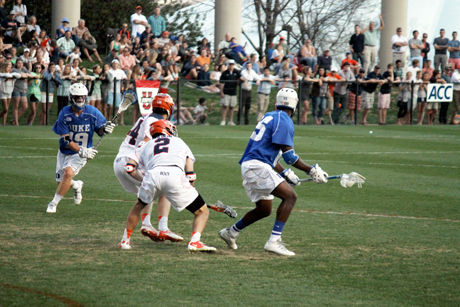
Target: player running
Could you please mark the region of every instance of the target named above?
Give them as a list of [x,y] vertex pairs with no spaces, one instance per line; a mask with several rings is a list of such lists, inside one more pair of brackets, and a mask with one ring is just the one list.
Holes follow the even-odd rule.
[[[134,158],[134,153],[136,149],[153,138],[150,134],[150,127],[156,120],[168,119],[171,115],[174,105],[173,99],[167,94],[159,93],[152,102],[152,109],[153,113],[140,117],[129,132],[121,145],[117,156],[114,161],[114,172],[123,187],[126,191],[137,195],[142,179],[138,181],[125,172],[124,167],[128,162],[130,158]],[[153,203],[148,204],[141,212],[142,224],[141,233],[155,241],[169,240],[173,242],[183,241],[182,237],[169,230],[168,225],[168,219],[170,208],[170,203],[164,196],[160,196],[158,203],[157,211],[159,223],[159,232],[151,225],[151,215]],[[143,171],[139,169],[139,173],[143,176]]]
[[71,187],[74,189],[74,201],[78,206],[82,200],[82,193],[83,181],[74,181],[73,179],[85,165],[88,159],[93,159],[98,152],[92,148],[92,139],[94,131],[100,136],[108,133],[112,133],[115,126],[116,125],[105,119],[101,112],[91,105],[86,105],[88,92],[87,88],[82,83],[75,83],[69,87],[69,99],[70,105],[63,108],[59,114],[58,118],[53,127],[53,131],[62,136],[59,140],[59,150],[57,156],[56,175],[56,179],[58,186],[56,193],[52,201],[48,205],[46,213],[55,213],[58,204]]
[[[216,248],[207,246],[199,240],[208,220],[209,212],[204,200],[193,186],[196,176],[193,170],[194,157],[190,149],[182,139],[174,136],[172,124],[166,120],[157,120],[150,127],[151,140],[136,150],[134,157],[125,166],[125,171],[138,181],[142,181],[138,194],[138,200],[129,213],[123,237],[119,246],[123,249],[130,249],[130,235],[138,222],[141,210],[163,195],[170,201],[174,209],[179,212],[186,208],[195,215],[192,230],[192,237],[188,245],[188,251],[193,252],[197,251],[214,252]],[[145,170],[145,178],[139,172],[139,165]]]
[[219,232],[219,236],[226,242],[231,249],[237,249],[236,238],[243,229],[261,219],[270,215],[272,210],[272,201],[275,196],[282,201],[277,211],[275,223],[270,237],[263,248],[267,251],[288,256],[295,256],[294,252],[287,250],[281,239],[281,234],[298,197],[290,185],[296,186],[300,184],[299,179],[291,169],[285,169],[278,161],[282,157],[285,163],[306,172],[317,183],[326,183],[328,175],[316,164],[312,166],[307,165],[295,152],[293,147],[294,127],[291,117],[294,113],[298,102],[297,93],[292,89],[286,89],[279,90],[276,97],[276,110],[266,114],[258,124],[251,136],[243,156],[240,161],[243,181],[243,185],[250,200],[256,204],[256,208],[250,211],[241,219],[229,228],[224,229]]

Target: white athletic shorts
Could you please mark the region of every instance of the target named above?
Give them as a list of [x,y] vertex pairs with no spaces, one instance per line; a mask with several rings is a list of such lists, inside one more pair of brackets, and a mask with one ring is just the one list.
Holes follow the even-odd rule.
[[237,103],[237,98],[236,94],[235,96],[228,95],[224,95],[224,98],[220,100],[221,105],[224,106],[235,107]]
[[158,166],[147,172],[142,183],[138,193],[138,198],[145,203],[148,204],[157,199],[161,196],[165,196],[169,201],[175,210],[179,212],[191,204],[199,195],[197,191],[190,183],[185,173],[181,168],[174,166]]
[[257,160],[250,160],[242,163],[241,168],[242,175],[243,181],[243,185],[246,190],[248,196],[252,202],[256,202],[260,200],[271,200],[275,197],[271,193],[275,188],[285,180],[277,173],[273,169],[270,165]]
[[75,176],[79,173],[80,170],[84,167],[87,162],[87,158],[79,158],[81,157],[77,154],[71,155],[66,155],[58,151],[57,157],[56,174],[56,181],[60,183],[62,179],[66,168],[71,167],[74,172]]
[[137,194],[142,183],[138,181],[125,172],[124,167],[128,162],[129,158],[125,156],[117,156],[115,160],[114,161],[114,166],[113,164],[115,174],[121,184],[126,191],[130,193]]

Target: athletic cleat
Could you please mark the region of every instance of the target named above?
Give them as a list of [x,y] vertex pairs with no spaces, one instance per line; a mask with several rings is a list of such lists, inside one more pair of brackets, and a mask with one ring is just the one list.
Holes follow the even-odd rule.
[[216,251],[216,248],[207,246],[202,243],[201,241],[198,241],[194,242],[189,242],[188,245],[188,251],[191,252],[197,252],[195,251],[204,252],[212,252]]
[[267,241],[267,242],[264,247],[265,250],[269,252],[271,252],[282,255],[289,256],[293,256],[296,254],[295,253],[286,249],[285,245],[286,244],[281,241],[281,238],[280,238],[276,241]]
[[56,213],[57,205],[56,203],[52,202],[51,201],[48,205],[46,212],[49,213]]
[[124,240],[120,242],[118,246],[119,248],[123,250],[127,250],[131,249],[130,242],[128,241],[124,241]]
[[223,126],[227,125],[226,124],[226,122],[225,121],[221,121],[220,125]]
[[159,233],[153,226],[147,225],[143,225],[141,229],[142,236],[143,235],[148,237],[152,240],[156,242],[159,241],[163,241],[165,240],[163,237],[163,239],[159,237]]
[[80,181],[76,181],[79,183],[79,187],[76,189],[74,189],[74,203],[77,205],[81,204],[82,200],[82,193],[83,181],[79,180]]
[[178,242],[183,241],[183,238],[170,230],[165,230],[167,231],[159,231],[158,236],[159,239],[162,240],[168,240],[174,242]]
[[226,229],[223,229],[218,233],[221,239],[225,241],[227,244],[229,248],[236,250],[237,248],[237,246],[235,242],[236,240],[236,238],[232,237],[230,233],[228,228],[224,228]]

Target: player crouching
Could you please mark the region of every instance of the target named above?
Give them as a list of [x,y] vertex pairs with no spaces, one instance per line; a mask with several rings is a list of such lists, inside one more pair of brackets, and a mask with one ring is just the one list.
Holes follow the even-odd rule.
[[294,127],[291,117],[294,113],[298,102],[297,93],[292,89],[282,89],[277,93],[276,102],[276,111],[266,113],[253,132],[240,162],[243,181],[243,185],[250,200],[256,204],[256,208],[250,211],[239,221],[229,228],[223,229],[219,232],[219,236],[224,240],[231,249],[237,249],[236,238],[244,228],[270,215],[272,210],[272,201],[275,196],[282,200],[276,214],[276,220],[270,237],[264,247],[266,251],[288,256],[294,256],[294,252],[287,250],[281,239],[281,234],[298,197],[290,185],[300,185],[299,178],[289,169],[285,169],[278,161],[282,157],[285,163],[306,172],[317,183],[326,183],[328,175],[316,164],[310,167],[296,154],[293,147]]
[[[120,245],[121,249],[130,249],[130,235],[138,223],[141,210],[161,196],[165,196],[170,202],[174,209],[179,212],[186,208],[195,215],[192,230],[192,236],[187,248],[191,252],[199,251],[206,252],[214,252],[216,248],[207,246],[200,241],[202,233],[208,221],[209,211],[202,197],[193,186],[196,176],[193,171],[193,164],[195,159],[190,149],[182,139],[174,136],[173,127],[168,120],[157,120],[150,127],[151,140],[136,150],[134,159],[130,159],[124,170],[137,180],[142,181],[138,194],[138,201],[131,209],[126,224],[126,228]],[[146,173],[144,178],[138,173],[138,165],[142,165]]]
[[93,159],[98,152],[92,148],[92,139],[94,131],[100,136],[108,133],[112,133],[115,126],[112,122],[107,122],[101,112],[91,105],[86,105],[88,90],[82,83],[75,83],[69,87],[69,99],[70,105],[63,108],[59,114],[58,118],[53,127],[53,131],[62,136],[59,140],[59,150],[57,156],[56,175],[56,179],[58,186],[54,199],[49,203],[46,212],[51,213],[55,213],[58,204],[71,187],[74,189],[74,201],[76,205],[81,204],[83,181],[74,181],[73,179],[85,165],[88,159]]
[[[140,181],[135,179],[125,172],[124,168],[131,157],[135,157],[135,150],[152,139],[150,132],[150,126],[156,121],[170,118],[174,105],[173,99],[167,94],[159,93],[152,102],[152,113],[141,117],[137,121],[128,133],[120,146],[119,151],[114,161],[114,171],[117,178],[126,191],[137,195],[141,184],[144,170],[139,166],[138,172]],[[142,221],[141,233],[154,241],[160,241],[169,240],[173,242],[178,242],[183,241],[182,237],[176,234],[168,228],[168,219],[171,205],[165,197],[161,196],[158,200],[157,210],[158,220],[158,232],[151,223],[152,203],[142,209],[141,215]],[[130,247],[120,243],[119,248],[125,248]]]

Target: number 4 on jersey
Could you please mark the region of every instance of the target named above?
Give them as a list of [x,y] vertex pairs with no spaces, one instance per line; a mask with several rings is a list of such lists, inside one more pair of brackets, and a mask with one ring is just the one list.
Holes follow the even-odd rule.
[[[272,116],[268,116],[266,117],[258,123],[255,130],[252,134],[250,138],[256,142],[261,140],[263,136],[266,129],[265,125],[269,123],[273,118]],[[258,130],[259,130],[257,133],[255,132]]]

